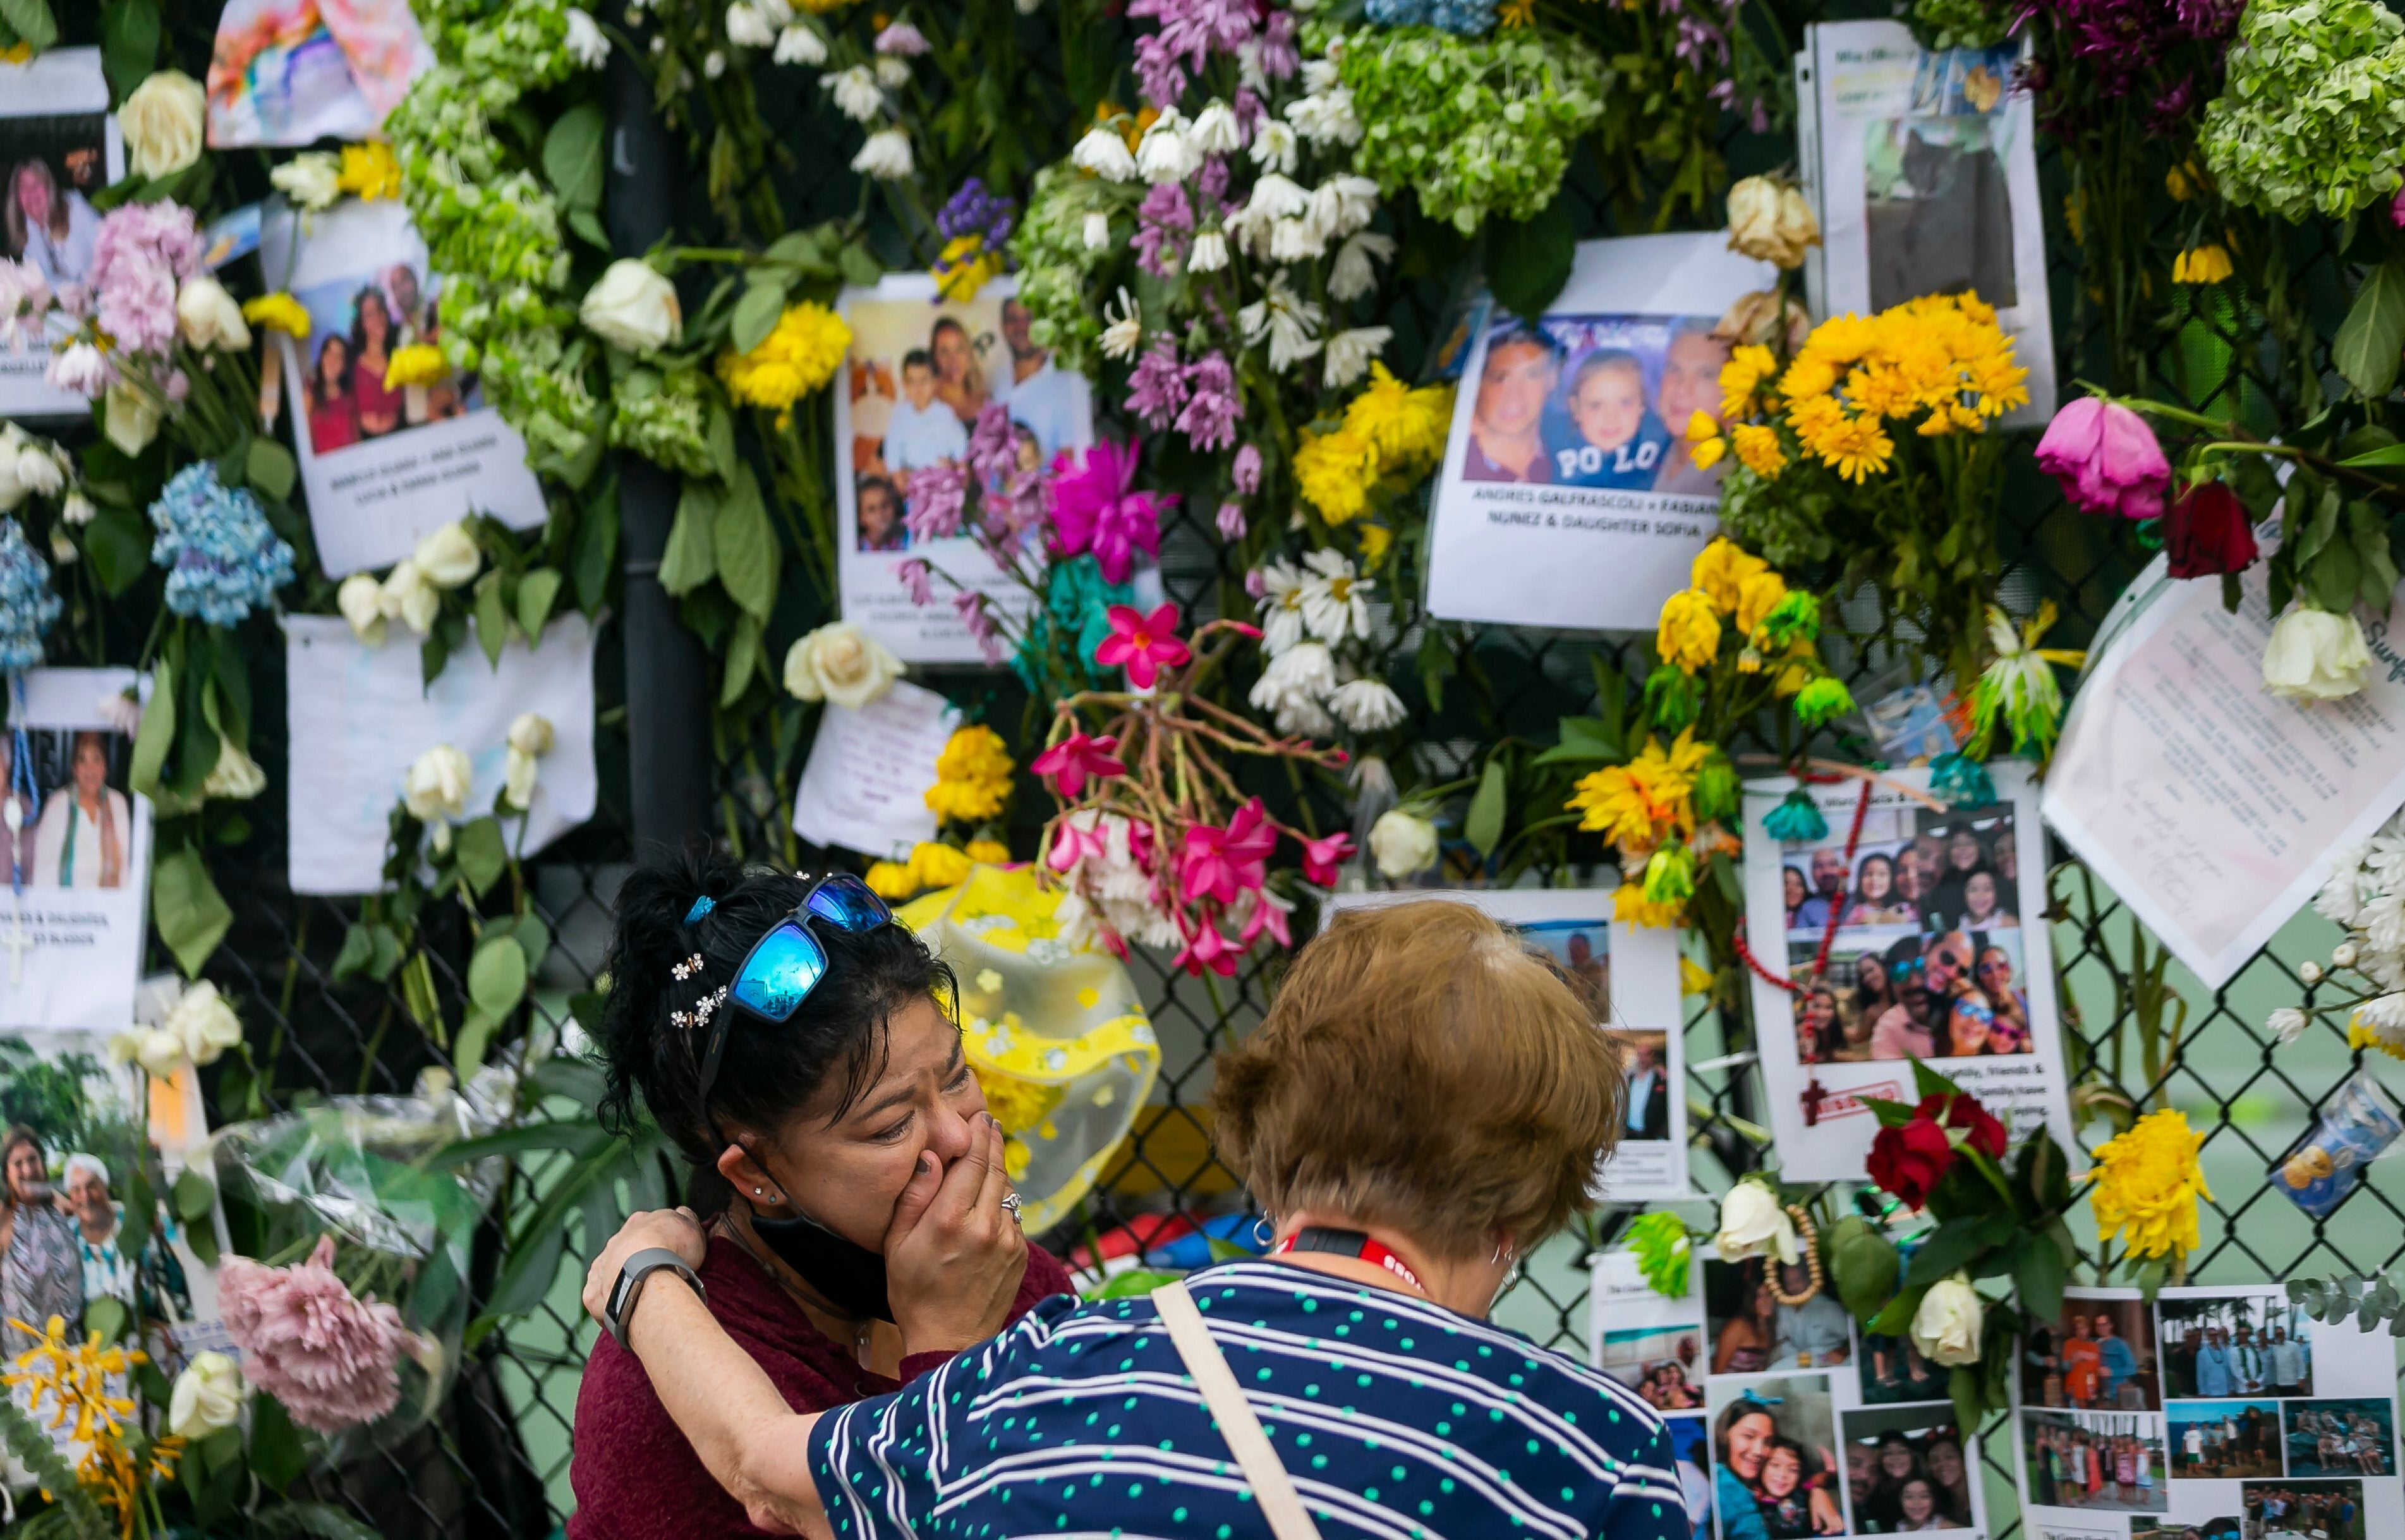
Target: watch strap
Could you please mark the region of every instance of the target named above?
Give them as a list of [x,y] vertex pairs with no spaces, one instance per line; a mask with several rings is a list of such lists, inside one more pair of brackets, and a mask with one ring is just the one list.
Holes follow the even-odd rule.
[[707,1294],[702,1281],[674,1250],[654,1247],[634,1252],[624,1264],[613,1286],[606,1313],[605,1324],[622,1348],[632,1349],[626,1335],[628,1322],[642,1285],[651,1273],[664,1269],[676,1273],[706,1304]]

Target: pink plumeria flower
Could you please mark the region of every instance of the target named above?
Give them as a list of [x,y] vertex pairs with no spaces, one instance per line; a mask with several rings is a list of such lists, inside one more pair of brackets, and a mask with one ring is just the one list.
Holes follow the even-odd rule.
[[1055,871],[1066,873],[1089,857],[1101,858],[1106,855],[1106,841],[1100,830],[1081,828],[1064,820],[1057,826],[1054,840],[1046,862]]
[[1236,811],[1226,829],[1202,824],[1188,830],[1182,849],[1178,883],[1188,902],[1211,899],[1232,904],[1243,892],[1259,889],[1266,878],[1265,864],[1276,842],[1276,829],[1269,824],[1261,800],[1257,797]]
[[1162,670],[1178,667],[1191,660],[1191,649],[1174,634],[1180,616],[1178,605],[1167,601],[1146,615],[1127,605],[1111,605],[1106,613],[1112,634],[1103,639],[1096,648],[1096,661],[1103,667],[1123,666],[1130,685],[1138,689],[1151,689]]
[[1340,832],[1320,839],[1302,841],[1302,870],[1305,881],[1317,886],[1332,887],[1337,881],[1340,866],[1357,853],[1348,832]]
[[1205,922],[1173,960],[1173,968],[1181,968],[1199,978],[1206,969],[1224,977],[1235,975],[1237,961],[1244,949],[1223,936],[1213,923]]
[[1029,768],[1039,777],[1050,777],[1057,794],[1067,800],[1079,798],[1089,778],[1099,781],[1127,774],[1125,764],[1114,756],[1118,741],[1113,736],[1090,737],[1078,730],[1035,757]]
[[1292,906],[1271,890],[1265,887],[1254,891],[1251,911],[1245,919],[1240,934],[1240,945],[1248,950],[1265,930],[1283,947],[1291,948],[1293,944],[1287,915]]

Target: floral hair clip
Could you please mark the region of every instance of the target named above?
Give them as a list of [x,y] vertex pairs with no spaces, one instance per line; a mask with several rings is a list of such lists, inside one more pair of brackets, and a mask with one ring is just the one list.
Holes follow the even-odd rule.
[[671,968],[672,980],[682,982],[696,976],[702,970],[704,960],[700,954],[696,954]]
[[678,1010],[670,1012],[670,1022],[678,1028],[689,1030],[706,1025],[716,1009],[725,1002],[729,992],[727,986],[722,986],[715,991],[702,997],[691,1011]]

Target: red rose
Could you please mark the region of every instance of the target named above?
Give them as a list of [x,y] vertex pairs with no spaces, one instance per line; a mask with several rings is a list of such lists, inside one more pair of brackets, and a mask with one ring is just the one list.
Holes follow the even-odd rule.
[[2198,482],[2173,502],[2163,517],[2162,530],[2170,576],[2184,579],[2240,572],[2256,561],[2258,553],[2248,513],[2234,491],[2221,481]]
[[1953,1094],[1949,1109],[1948,1095],[1926,1096],[1915,1109],[1916,1119],[1942,1120],[1945,1127],[1964,1132],[1966,1142],[1994,1159],[2002,1160],[2006,1152],[2007,1141],[2004,1126],[1968,1094]]
[[1956,1158],[1954,1149],[1943,1129],[1927,1116],[1918,1115],[1903,1125],[1881,1128],[1875,1137],[1867,1164],[1868,1173],[1877,1185],[1917,1211],[1924,1206],[1929,1194]]

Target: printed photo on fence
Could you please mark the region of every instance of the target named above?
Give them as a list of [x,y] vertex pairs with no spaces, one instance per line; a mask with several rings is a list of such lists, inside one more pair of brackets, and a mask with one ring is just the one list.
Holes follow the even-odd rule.
[[901,561],[915,557],[963,586],[982,591],[1003,615],[1016,616],[1027,599],[970,534],[921,538],[908,522],[912,480],[932,468],[961,462],[981,413],[997,403],[1007,412],[1020,468],[1033,469],[1093,444],[1092,407],[1089,382],[1032,339],[1030,313],[1015,300],[1009,278],[989,282],[971,301],[940,300],[931,276],[897,273],[872,290],[847,290],[837,304],[853,335],[836,389],[839,574],[844,615],[864,627],[907,662],[975,663],[985,657],[944,593],[932,605],[915,605],[897,573]]
[[1700,1333],[1690,1324],[1606,1330],[1599,1346],[1596,1367],[1637,1392],[1650,1406],[1666,1412],[1699,1410],[1703,1404]]
[[2278,1413],[2285,1454],[2285,1474],[2300,1476],[2340,1477],[2345,1476],[2393,1477],[2398,1474],[2394,1402],[2389,1400],[2367,1398],[2291,1402],[2281,1405]]
[[2271,1401],[2222,1401],[2172,1402],[2166,1411],[2173,1475],[2174,1479],[2227,1479],[2283,1475],[2280,1403]]
[[2162,1406],[2159,1357],[2153,1316],[2140,1298],[2083,1294],[2069,1295],[2056,1319],[2034,1326],[2024,1337],[2020,1358],[2020,1394],[2024,1405],[2049,1408],[2146,1410]]
[[1949,1403],[1918,1407],[1888,1407],[1841,1412],[1840,1424],[1846,1486],[1854,1534],[1882,1534],[1939,1530],[1968,1530],[1977,1526],[1982,1498]]
[[7,778],[0,799],[15,809],[20,826],[13,833],[0,824],[0,1026],[120,1032],[133,1017],[148,905],[151,817],[149,801],[129,792],[133,728],[139,709],[127,694],[136,680],[129,670],[45,669],[27,672],[22,707],[11,705],[8,732],[0,733],[0,762]]
[[1925,295],[1973,294],[1996,309],[1998,322],[2016,346],[2016,362],[2029,369],[2030,403],[2003,418],[2004,427],[2040,426],[2055,412],[2057,387],[2031,94],[2013,86],[2023,46],[2018,38],[1980,49],[1924,50],[1901,21],[1860,21],[1812,24],[1797,66],[1805,191],[1818,209],[1823,244],[1805,267],[1812,315],[1872,314]]
[[2036,1505],[2072,1510],[2081,1514],[2160,1513],[2170,1512],[2163,1419],[2159,1413],[2026,1410],[2020,1418],[2026,1491]]
[[1772,840],[1763,821],[1794,785],[1787,779],[1748,784],[1746,861],[1749,933],[1783,936],[1781,982],[1757,976],[1752,986],[1772,1125],[1786,1169],[1808,1180],[1860,1180],[1876,1123],[1863,1099],[1918,1101],[1909,1060],[1922,1060],[1975,1095],[2016,1131],[2042,1120],[2066,1139],[2069,1123],[2046,927],[2021,921],[2045,910],[2042,841],[2028,767],[2001,761],[1994,768],[2000,800],[1976,810],[1954,810],[1927,793],[1927,770],[1910,770],[1808,788],[1829,831],[1808,843]]
[[1851,1319],[1831,1291],[1824,1288],[1800,1305],[1781,1304],[1780,1293],[1792,1299],[1808,1293],[1810,1270],[1801,1263],[1786,1264],[1770,1257],[1752,1257],[1735,1263],[1711,1260],[1701,1264],[1713,1374],[1747,1374],[1801,1368],[1830,1368],[1851,1363]]
[[[388,565],[409,556],[424,533],[473,512],[488,515],[517,530],[541,526],[548,512],[520,434],[485,404],[477,376],[437,366],[422,375],[394,363],[405,350],[441,346],[444,299],[424,245],[402,203],[346,202],[299,222],[281,206],[261,226],[261,257],[267,273],[290,276],[287,286],[310,315],[307,338],[274,337],[285,409],[290,412],[313,532],[329,576]],[[276,382],[262,375],[261,411],[271,423],[277,415]]]
[[1596,1192],[1600,1201],[1665,1201],[1689,1196],[1686,1153],[1688,1120],[1679,957],[1676,932],[1614,923],[1612,889],[1414,889],[1397,894],[1336,894],[1322,908],[1328,917],[1348,907],[1433,897],[1469,902],[1518,931],[1527,946],[1541,953],[1590,1001],[1597,1025],[1614,1034],[1628,1075],[1620,1139],[1600,1173]]
[[2172,1397],[2305,1396],[2314,1394],[2314,1354],[2306,1312],[2287,1300],[2284,1288],[2274,1287],[2164,1300],[2158,1305],[2164,1344],[2165,1394]]
[[2358,1480],[2281,1480],[2248,1481],[2242,1485],[2243,1540],[2367,1540],[2369,1533],[2391,1533],[2395,1531],[2369,1529],[2365,1483]]
[[1862,1333],[1856,1352],[1861,1401],[1869,1406],[1947,1400],[1949,1368],[1931,1363],[1907,1335],[1890,1335]]
[[1723,1540],[1749,1535],[1828,1536],[1848,1534],[1840,1490],[1841,1470],[1829,1375],[1809,1374],[1713,1380],[1708,1394],[1717,1522]]
[[1712,1497],[1709,1420],[1702,1415],[1674,1415],[1666,1418],[1665,1424],[1673,1452],[1675,1470],[1687,1510],[1693,1533],[1706,1537],[1715,1533]]
[[[122,149],[97,48],[58,48],[42,52],[22,63],[0,63],[0,258],[26,263],[54,298],[80,302],[93,259],[101,216],[93,198],[124,172]],[[90,403],[78,393],[53,389],[43,377],[52,356],[39,327],[20,337],[0,330],[0,416],[89,416]],[[46,320],[52,335],[63,335],[69,323],[64,311],[52,310]]]
[[2192,1522],[2146,1517],[2131,1519],[2130,1540],[2242,1540],[2242,1520],[2234,1516],[2203,1519]]
[[1767,268],[1729,252],[1717,236],[1665,235],[1584,243],[1555,308],[1532,322],[1497,310],[1474,329],[1457,392],[1446,459],[1433,494],[1428,600],[1432,614],[1451,618],[1589,629],[1652,628],[1664,599],[1682,586],[1693,558],[1716,531],[1719,468],[1695,465],[1683,432],[1696,413],[1719,418],[1719,373],[1731,349],[1712,330],[1731,302],[1763,285]]

